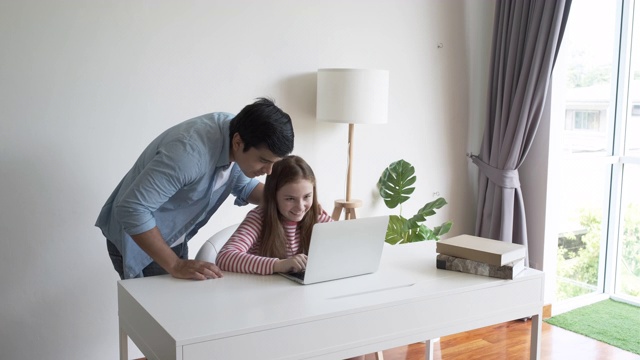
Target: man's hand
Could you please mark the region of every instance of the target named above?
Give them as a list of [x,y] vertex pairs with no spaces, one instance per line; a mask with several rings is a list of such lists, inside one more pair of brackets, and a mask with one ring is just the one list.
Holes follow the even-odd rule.
[[193,260],[187,260],[179,258],[164,241],[160,232],[156,226],[147,232],[131,236],[134,241],[157,263],[170,274],[176,278],[185,279],[204,280],[210,278],[219,278],[223,276],[221,271],[215,264],[203,261]]
[[209,262],[196,260],[191,260],[177,259],[173,267],[169,268],[169,272],[174,278],[185,279],[201,280],[210,279],[215,279],[223,277],[222,271],[214,264]]
[[274,263],[273,270],[274,273],[279,272],[285,273],[288,272],[300,272],[306,268],[307,259],[307,255],[303,254],[297,254],[290,258],[278,260]]

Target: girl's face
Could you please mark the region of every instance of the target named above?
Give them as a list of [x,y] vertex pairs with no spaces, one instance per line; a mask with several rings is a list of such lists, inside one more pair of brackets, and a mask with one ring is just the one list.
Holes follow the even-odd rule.
[[304,179],[289,183],[283,186],[277,191],[276,195],[278,211],[286,220],[296,222],[301,221],[305,214],[308,212],[312,205],[313,201],[313,184],[308,180]]

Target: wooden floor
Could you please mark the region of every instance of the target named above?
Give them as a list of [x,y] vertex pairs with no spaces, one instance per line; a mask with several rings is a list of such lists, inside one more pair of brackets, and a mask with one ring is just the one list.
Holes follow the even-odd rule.
[[[468,332],[447,336],[434,343],[434,360],[522,360],[529,359],[529,346],[531,321],[523,321],[517,320]],[[541,353],[540,360],[570,360],[574,359],[587,360],[639,360],[640,356],[592,339],[543,322],[542,326]],[[384,360],[417,360],[424,359],[425,353],[425,343],[418,343],[383,351]],[[368,354],[365,360],[374,360],[376,355]]]
[[[531,321],[523,321],[517,320],[468,332],[447,336],[434,343],[434,360],[451,360],[456,359],[473,360],[477,359],[488,360],[522,360],[529,359]],[[543,322],[540,360],[565,360],[569,359],[592,360],[621,360],[640,359],[640,356],[592,339]],[[425,343],[419,343],[383,351],[384,360],[415,360],[424,359],[425,353]],[[375,360],[375,355],[366,355],[366,360]]]

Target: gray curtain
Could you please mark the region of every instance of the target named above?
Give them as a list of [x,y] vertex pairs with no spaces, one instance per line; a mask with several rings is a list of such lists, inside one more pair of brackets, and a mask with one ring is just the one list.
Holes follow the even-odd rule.
[[498,0],[496,3],[490,78],[488,116],[481,147],[479,154],[470,156],[479,169],[479,191],[475,232],[477,236],[528,245],[524,201],[521,190],[518,170],[524,161],[533,141],[540,119],[551,80],[552,71],[568,16],[571,0]]

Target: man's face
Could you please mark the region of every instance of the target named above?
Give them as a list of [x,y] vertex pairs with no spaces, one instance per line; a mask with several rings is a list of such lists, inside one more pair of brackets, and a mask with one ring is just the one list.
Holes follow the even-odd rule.
[[258,148],[254,147],[250,148],[248,151],[244,152],[244,143],[237,132],[232,139],[232,161],[236,162],[244,174],[248,177],[252,178],[264,175],[269,175],[272,170],[273,164],[282,159],[275,155],[265,147]]

